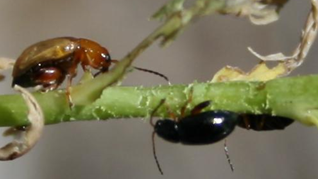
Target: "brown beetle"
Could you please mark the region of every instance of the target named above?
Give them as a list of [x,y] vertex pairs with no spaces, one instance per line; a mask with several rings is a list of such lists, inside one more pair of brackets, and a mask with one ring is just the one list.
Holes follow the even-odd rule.
[[55,38],[40,42],[30,46],[22,53],[15,63],[12,74],[13,78],[12,86],[17,84],[23,87],[32,87],[40,85],[44,88],[41,90],[46,91],[56,89],[64,80],[66,76],[68,81],[67,87],[70,87],[72,80],[76,75],[77,71],[77,66],[80,64],[85,72],[90,67],[97,70],[100,72],[107,72],[112,62],[115,62],[111,58],[107,49],[101,46],[97,43],[88,39],[67,37],[62,37],[60,38]]
[[[46,91],[53,90],[59,87],[67,76],[67,89],[66,94],[68,100],[72,106],[70,95],[70,87],[73,79],[77,73],[77,66],[80,64],[83,70],[87,71],[91,68],[98,71],[94,76],[108,71],[111,64],[119,61],[115,60],[112,60],[107,49],[95,42],[87,39],[68,37],[61,37],[47,40],[34,44],[27,48],[20,56],[15,63],[12,74],[13,78],[12,87],[16,84],[25,87],[29,87],[42,86],[41,91]],[[169,82],[169,79],[163,74],[150,70],[137,67],[133,67],[138,70],[155,74],[163,78]]]

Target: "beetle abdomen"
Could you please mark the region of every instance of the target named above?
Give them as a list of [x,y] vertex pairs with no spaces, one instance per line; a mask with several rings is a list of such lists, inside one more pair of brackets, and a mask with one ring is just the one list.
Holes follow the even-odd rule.
[[235,113],[228,111],[208,111],[186,117],[179,121],[178,126],[178,130],[180,141],[181,143],[191,145],[210,144],[218,141],[223,139],[229,135],[234,129],[237,124],[238,118],[239,116]]
[[[58,60],[51,60],[45,61],[29,67],[30,68],[25,69],[24,73],[20,75],[16,76],[13,77],[12,86],[16,85],[15,84],[19,85],[23,87],[33,87],[39,85],[43,85],[41,81],[39,80],[38,79],[39,75],[41,75],[41,69],[54,67],[55,68],[59,69],[61,73],[63,73],[68,74],[68,70],[73,64],[73,54],[70,54]],[[64,74],[61,78],[57,79],[56,80],[56,84],[58,85],[64,81],[65,76]]]
[[74,53],[74,52],[78,47],[78,45],[75,38],[67,37],[63,37],[59,38],[56,38],[43,41],[37,43],[32,45],[23,51],[19,58],[17,60],[13,70],[13,77],[19,76],[24,74],[25,72],[26,71],[37,64],[49,61],[52,61],[59,60]]
[[242,117],[240,118],[238,122],[238,126],[239,126],[246,129],[251,129],[257,131],[261,131],[278,130],[282,130],[286,127],[290,125],[294,122],[294,120],[284,117],[267,115],[265,114],[260,115],[250,114],[241,114]]

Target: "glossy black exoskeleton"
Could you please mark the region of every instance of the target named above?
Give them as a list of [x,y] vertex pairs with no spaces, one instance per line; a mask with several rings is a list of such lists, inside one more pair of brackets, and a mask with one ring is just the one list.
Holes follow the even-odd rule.
[[284,117],[278,116],[274,116],[266,114],[257,115],[253,114],[241,114],[238,122],[238,126],[249,130],[250,129],[257,131],[265,131],[278,130],[282,130],[286,128],[287,126],[291,125],[294,121],[294,120]]
[[[191,95],[186,104],[182,109],[180,118],[175,118],[174,115],[170,114],[172,119],[160,119],[153,125],[152,117],[165,100],[163,99],[151,115],[150,123],[154,127],[154,131],[152,135],[154,157],[158,168],[161,174],[163,174],[156,155],[154,140],[155,134],[167,141],[175,143],[180,143],[188,145],[197,145],[212,144],[226,138],[235,129],[236,125],[243,128],[259,131],[282,130],[294,122],[294,120],[288,118],[277,116],[273,116],[265,114],[258,115],[252,114],[238,114],[230,111],[220,110],[202,112],[200,111],[210,105],[210,101],[207,101],[200,103],[194,107],[189,116],[184,116],[185,107],[191,99]],[[229,158],[228,151],[225,142],[224,147],[226,153],[226,157],[233,172],[234,169]]]
[[[152,126],[154,127],[154,131],[152,136],[153,144],[153,151],[156,162],[159,170],[161,174],[163,174],[156,155],[154,141],[154,135],[156,134],[162,138],[170,142],[177,143],[179,142],[183,144],[190,145],[198,145],[211,144],[219,141],[227,137],[234,129],[237,124],[239,117],[239,115],[233,112],[220,110],[202,112],[200,111],[210,105],[210,101],[206,101],[201,103],[200,103],[193,108],[190,115],[183,117],[184,115],[185,105],[181,111],[181,118],[177,119],[172,116],[173,120],[169,119],[162,119],[158,120],[154,125],[152,121],[152,117],[150,121]],[[153,112],[151,116],[157,111],[159,107],[163,104],[165,100],[162,100],[161,102]],[[231,162],[230,164],[232,171],[233,169]],[[226,154],[228,158],[228,154],[226,153]]]
[[166,140],[172,142],[176,143],[181,142],[182,144],[193,145],[211,144],[221,140],[228,136],[234,129],[237,123],[238,115],[235,113],[228,111],[208,111],[197,114],[192,114],[183,118],[178,121],[174,121],[170,119],[163,119],[157,121],[154,127],[154,131],[157,135]]

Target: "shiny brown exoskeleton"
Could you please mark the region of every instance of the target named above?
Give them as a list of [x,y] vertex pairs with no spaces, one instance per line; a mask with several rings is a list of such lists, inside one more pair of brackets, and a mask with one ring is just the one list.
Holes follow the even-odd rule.
[[[67,90],[66,92],[68,100],[72,106],[70,95],[70,87],[73,79],[77,73],[77,66],[80,64],[83,70],[87,71],[92,68],[98,71],[94,76],[108,71],[111,64],[119,61],[115,60],[112,60],[107,49],[95,42],[87,39],[68,37],[62,37],[58,38],[55,38],[40,42],[30,46],[22,53],[15,63],[12,74],[13,78],[12,87],[16,84],[25,87],[29,87],[42,86],[41,91],[46,91],[53,90],[60,86],[67,76]],[[160,76],[169,82],[169,79],[163,74],[150,70],[138,67],[134,67],[135,69]]]
[[112,62],[115,62],[111,58],[107,49],[95,42],[87,39],[68,37],[62,37],[60,38],[55,38],[40,42],[30,46],[22,53],[15,63],[12,74],[13,78],[12,87],[16,84],[25,87],[32,87],[40,85],[44,88],[41,90],[46,91],[56,89],[64,80],[67,76],[68,83],[66,87],[70,87],[72,80],[77,75],[77,66],[80,64],[85,72],[90,68],[98,70],[98,73],[107,72]]

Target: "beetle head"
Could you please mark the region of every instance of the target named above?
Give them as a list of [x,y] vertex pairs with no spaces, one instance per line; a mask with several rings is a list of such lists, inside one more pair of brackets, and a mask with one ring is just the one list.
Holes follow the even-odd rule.
[[176,122],[169,119],[164,119],[162,120],[158,120],[155,125],[154,128],[155,133],[162,138],[170,142],[176,143],[180,141],[178,133],[178,126]]

